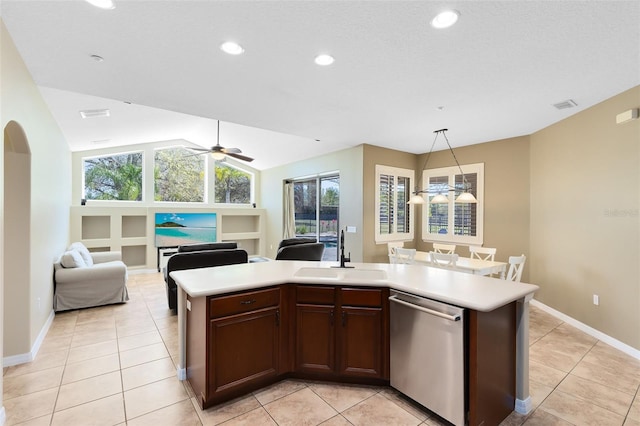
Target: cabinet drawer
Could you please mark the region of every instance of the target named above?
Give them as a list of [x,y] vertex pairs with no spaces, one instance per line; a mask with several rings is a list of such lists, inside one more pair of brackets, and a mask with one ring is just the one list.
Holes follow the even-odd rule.
[[328,286],[307,286],[297,285],[296,303],[316,304],[331,305],[335,304],[335,288]]
[[279,288],[272,288],[268,289],[248,292],[226,296],[214,297],[210,298],[210,318],[218,318],[226,316],[255,310],[267,307],[279,305],[280,299],[280,293]]
[[341,288],[341,304],[351,306],[380,307],[382,306],[382,290],[380,289],[345,288]]

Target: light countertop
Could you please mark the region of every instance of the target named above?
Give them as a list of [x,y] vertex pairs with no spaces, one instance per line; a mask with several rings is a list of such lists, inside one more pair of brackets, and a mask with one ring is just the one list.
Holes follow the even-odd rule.
[[480,311],[490,311],[534,293],[539,287],[531,284],[510,282],[499,279],[418,265],[359,263],[349,263],[352,269],[331,268],[339,262],[277,261],[268,261],[170,272],[171,276],[182,289],[191,297],[200,297],[254,289],[274,285],[289,283],[383,287],[406,292],[451,304]]

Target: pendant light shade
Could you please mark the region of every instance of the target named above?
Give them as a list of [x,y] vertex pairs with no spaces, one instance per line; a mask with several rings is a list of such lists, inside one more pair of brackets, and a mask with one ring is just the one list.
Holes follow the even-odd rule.
[[469,192],[463,192],[455,199],[456,203],[477,203],[477,200],[474,195]]
[[438,194],[432,198],[430,202],[433,204],[447,204],[449,201],[448,197],[442,194]]
[[410,200],[406,203],[412,205],[420,204],[424,204],[425,202],[424,197],[421,195],[417,193],[413,193],[415,194],[411,195]]

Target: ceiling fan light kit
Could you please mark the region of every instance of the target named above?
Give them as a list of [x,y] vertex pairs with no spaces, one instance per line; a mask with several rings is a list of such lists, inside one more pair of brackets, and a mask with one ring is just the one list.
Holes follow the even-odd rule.
[[243,155],[241,150],[237,148],[225,148],[220,145],[220,138],[219,134],[220,128],[220,122],[218,119],[217,126],[217,132],[216,145],[215,145],[209,149],[201,148],[189,148],[192,150],[197,151],[202,154],[210,153],[214,160],[219,161],[226,159],[227,156],[240,160],[244,161],[249,162],[253,161],[253,158]]

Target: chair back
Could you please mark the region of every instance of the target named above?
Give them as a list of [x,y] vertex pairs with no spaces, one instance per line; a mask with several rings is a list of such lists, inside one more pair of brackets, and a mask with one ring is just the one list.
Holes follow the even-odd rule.
[[429,254],[430,261],[431,263],[443,268],[453,269],[456,268],[456,264],[458,260],[459,255],[454,253],[440,253],[432,251]]
[[494,261],[495,256],[497,249],[495,248],[490,248],[478,246],[469,246],[470,258],[475,258],[481,260]]
[[401,241],[399,242],[388,242],[387,245],[388,249],[389,263],[395,263],[396,248],[402,248],[404,244],[405,243]]
[[316,243],[318,242],[316,238],[304,237],[294,237],[296,238],[285,239],[281,240],[278,246],[278,249],[282,248],[282,247],[294,245],[312,243]]
[[399,264],[413,264],[416,253],[416,249],[411,249],[407,248],[397,247],[395,250],[394,263]]
[[433,252],[440,253],[452,254],[455,252],[456,246],[455,244],[447,244],[433,243]]
[[526,257],[524,254],[520,256],[509,256],[509,269],[505,280],[509,281],[520,282],[521,280],[523,270],[526,259]]
[[214,242],[212,243],[198,243],[184,244],[179,246],[177,250],[178,253],[198,251],[216,250],[227,249],[237,249],[237,242]]
[[276,260],[298,260],[321,261],[324,253],[324,244],[319,242],[314,242],[310,243],[306,243],[290,245],[285,245],[278,249],[276,256]]

